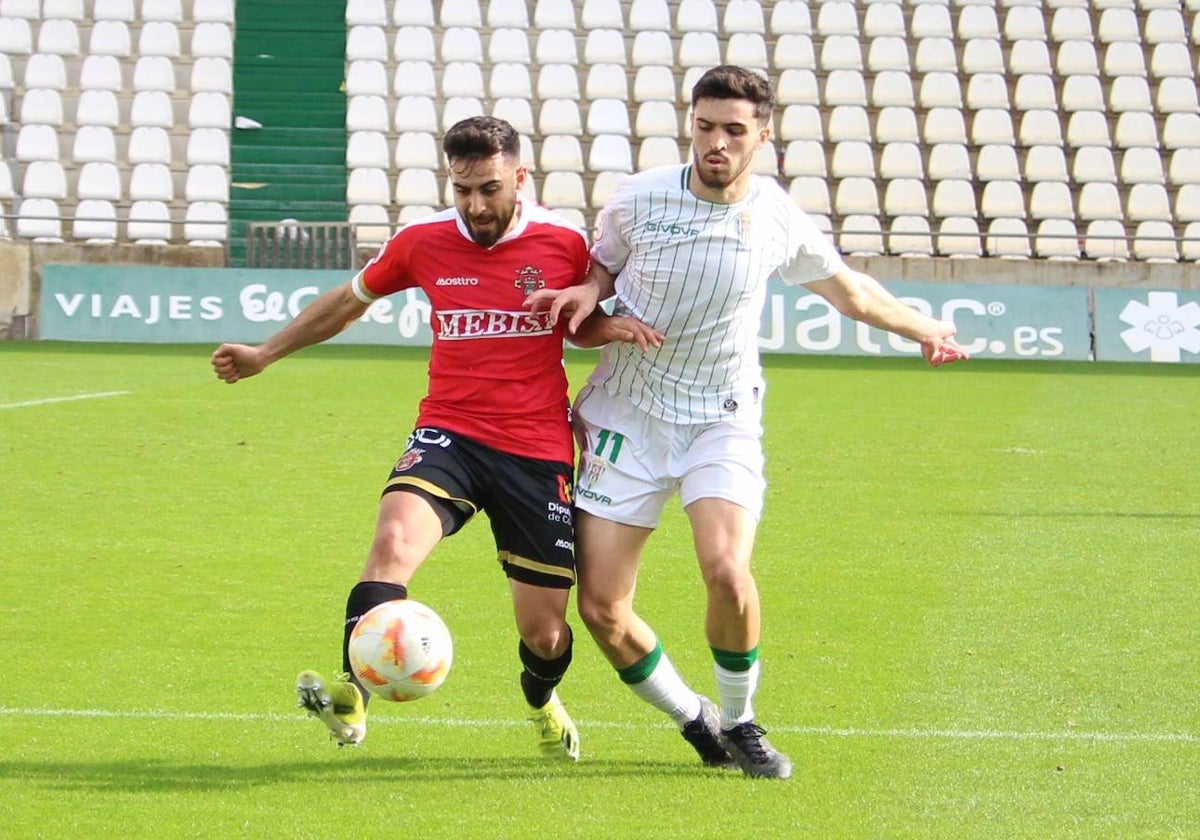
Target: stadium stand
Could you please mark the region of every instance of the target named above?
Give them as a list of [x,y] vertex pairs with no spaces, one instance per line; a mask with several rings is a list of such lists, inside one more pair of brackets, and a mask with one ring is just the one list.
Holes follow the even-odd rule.
[[[252,11],[227,0],[6,0],[0,4],[0,111],[8,156],[8,232],[93,241],[113,240],[107,201],[129,240],[237,244],[245,215],[240,182],[273,177],[271,143],[311,143],[306,159],[341,168],[341,201],[311,203],[363,225],[370,240],[446,201],[438,141],[450,122],[472,113],[500,114],[518,126],[533,170],[529,189],[546,203],[590,224],[599,200],[630,169],[688,159],[688,99],[691,83],[707,67],[726,60],[758,68],[775,79],[780,102],[774,143],[755,160],[755,169],[771,175],[857,253],[1055,259],[1195,259],[1200,108],[1197,89],[1200,7],[1171,0],[1024,2],[598,0],[569,4],[547,0],[349,0],[344,5],[344,108],[334,123],[275,130],[263,95],[242,88],[258,71],[238,66],[238,16]],[[278,217],[299,186],[263,191],[251,210]],[[92,218],[76,226],[77,205],[85,201]],[[247,142],[249,157],[229,152]],[[324,147],[336,142],[336,165]]]

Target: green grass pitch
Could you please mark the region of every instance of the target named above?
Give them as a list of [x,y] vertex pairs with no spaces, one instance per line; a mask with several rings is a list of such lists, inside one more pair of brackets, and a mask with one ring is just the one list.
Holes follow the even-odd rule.
[[[755,706],[773,741],[796,761],[795,779],[782,783],[705,770],[669,724],[617,681],[576,618],[576,659],[561,692],[581,728],[584,758],[575,766],[541,764],[516,684],[516,643],[506,591],[483,520],[442,545],[414,580],[413,596],[436,607],[455,633],[456,663],[444,688],[418,703],[376,704],[364,747],[338,750],[293,706],[292,679],[304,667],[335,668],[344,595],[362,567],[381,483],[402,447],[424,388],[425,353],[414,349],[314,347],[233,388],[216,382],[207,363],[212,348],[0,343],[0,836],[572,838],[1003,838],[1200,837],[1200,612],[1200,504],[1196,491],[1200,381],[1192,367],[975,362],[932,371],[917,361],[768,357],[768,502],[754,561],[764,603],[763,682]],[[681,670],[700,691],[714,692],[712,666],[701,636],[703,595],[683,514],[675,504],[647,550],[638,602]],[[573,351],[567,366],[576,387],[589,369],[590,355]]]

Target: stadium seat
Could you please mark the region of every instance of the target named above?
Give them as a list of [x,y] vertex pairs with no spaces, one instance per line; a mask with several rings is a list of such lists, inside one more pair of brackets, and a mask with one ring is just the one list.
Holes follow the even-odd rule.
[[761,35],[766,32],[765,20],[762,7],[758,0],[729,0],[725,8],[723,19],[723,28],[726,33],[753,33]]
[[26,90],[25,94],[22,98],[20,110],[20,122],[24,124],[41,124],[57,126],[62,126],[64,118],[63,103],[59,90],[35,88]]
[[167,131],[161,127],[145,126],[138,126],[131,131],[126,149],[126,159],[129,164],[158,164],[166,166],[171,163],[172,153],[170,138]]
[[[544,29],[539,32],[536,43],[535,54],[537,63],[545,65],[558,63],[574,65],[578,63],[578,53],[573,30],[563,29]],[[597,30],[588,34],[589,43],[593,34],[602,30]]]
[[1070,40],[1093,42],[1094,38],[1092,23],[1091,11],[1085,4],[1076,6],[1063,6],[1055,9],[1051,21],[1051,39],[1057,42],[1062,42]]
[[989,219],[1002,218],[1016,218],[1025,219],[1026,209],[1024,195],[1019,182],[1015,180],[992,180],[984,184],[980,200],[980,211],[982,216]]
[[[391,91],[394,96],[398,98],[409,96],[416,96],[434,98],[437,94],[433,64],[427,61],[402,61],[397,64],[393,79]],[[386,89],[381,93],[373,93],[370,95],[381,95],[387,97]],[[353,95],[348,84],[347,95]]]
[[[485,111],[481,99],[474,97],[451,97],[444,101],[441,117],[441,130],[445,132],[462,120],[471,117],[484,115]],[[409,130],[425,130],[419,128]]]
[[[397,170],[411,168],[436,170],[442,165],[442,155],[433,133],[418,131],[407,131],[399,134],[395,144],[393,162]],[[386,161],[381,168],[386,168]]]
[[[32,124],[20,126],[17,131],[17,160],[26,163],[33,161],[59,161],[59,134],[53,126]],[[113,136],[111,131],[108,136]]]
[[381,205],[359,204],[350,207],[347,219],[349,224],[353,226],[356,242],[361,245],[381,245],[389,239],[391,234],[391,227],[387,208]]
[[735,32],[728,35],[724,55],[725,63],[755,69],[765,70],[770,66],[766,42],[761,34],[746,32]]
[[1049,218],[1040,222],[1036,230],[1034,241],[1034,255],[1039,258],[1053,260],[1076,260],[1080,257],[1079,234],[1073,221],[1061,218]]
[[877,141],[882,143],[893,142],[905,142],[920,143],[920,135],[917,123],[915,110],[907,107],[888,106],[880,109],[876,119],[875,130],[875,137]]
[[[383,96],[364,95],[348,96],[346,116],[346,128],[350,133],[366,131],[385,132],[389,129],[389,119],[387,101]],[[397,130],[402,130],[398,125]],[[399,113],[396,119],[400,119]]]
[[918,39],[914,58],[914,67],[918,73],[943,72],[957,74],[959,69],[956,47],[950,38],[940,37],[926,37]]
[[[819,101],[819,87],[815,73],[810,70],[791,68],[782,71],[777,82],[777,98],[780,105],[797,104],[810,105]],[[681,89],[681,100],[690,102],[690,90],[685,84]]]
[[926,113],[923,125],[923,134],[924,142],[931,145],[938,143],[957,143],[965,145],[968,141],[963,114],[959,107],[930,107]]
[[849,70],[862,71],[865,67],[859,42],[857,38],[847,35],[833,35],[825,38],[821,48],[820,59],[820,68],[827,71],[834,70]]
[[1141,38],[1135,12],[1132,7],[1126,8],[1109,7],[1100,10],[1099,21],[1097,27],[1097,35],[1100,43],[1107,44],[1118,41],[1139,42]]
[[884,70],[875,74],[871,89],[871,103],[874,108],[882,108],[892,106],[915,107],[915,99],[910,75],[906,71]]
[[882,37],[896,37],[903,38],[906,34],[906,26],[902,7],[900,3],[887,2],[867,4],[863,20],[863,35],[868,38],[875,39]]
[[80,54],[80,40],[78,30],[74,21],[63,19],[50,19],[42,22],[39,28],[36,48],[38,53],[68,56],[74,56]]
[[827,136],[831,142],[852,141],[859,141],[870,142],[872,137],[870,117],[866,108],[849,105],[840,105],[829,110]]
[[587,208],[587,202],[582,179],[578,173],[562,171],[553,171],[545,174],[542,182],[541,197],[542,203],[551,208],[572,208],[582,210]]
[[[435,170],[410,168],[400,170],[396,181],[395,192],[395,202],[400,205],[410,204],[423,205],[438,205],[440,195],[437,177]],[[366,203],[381,203],[379,202],[362,202]],[[374,189],[378,189],[377,182]]]
[[1153,108],[1149,86],[1145,78],[1131,76],[1120,76],[1112,80],[1109,96],[1109,108],[1111,112],[1119,114],[1128,111],[1137,111],[1152,112]]
[[1087,258],[1104,262],[1113,261],[1124,262],[1130,257],[1124,224],[1120,221],[1109,219],[1092,221],[1087,225],[1084,242],[1084,253]]
[[987,253],[991,256],[1007,259],[1027,259],[1032,255],[1029,240],[1027,227],[1024,220],[1016,218],[996,218],[989,223],[985,242]]
[[929,215],[929,199],[923,181],[917,178],[897,178],[887,182],[884,192],[883,210],[888,216],[901,216],[914,215],[924,217]]
[[1010,44],[1008,51],[1008,72],[1013,75],[1024,75],[1031,74],[1048,75],[1052,73],[1052,63],[1048,47],[1044,41],[1031,39],[1024,39]]
[[142,162],[134,165],[129,179],[129,196],[131,200],[155,200],[169,202],[174,199],[174,185],[171,172],[167,164]]
[[120,123],[119,109],[115,94],[111,91],[99,90],[85,90],[80,93],[76,106],[75,121],[78,125],[98,125],[116,128]]
[[1173,208],[1175,219],[1182,223],[1191,223],[1200,221],[1200,183],[1185,183],[1178,187]]
[[1104,51],[1103,68],[1104,74],[1112,77],[1127,75],[1145,77],[1147,73],[1144,52],[1141,44],[1136,42],[1118,42],[1107,45]]
[[508,63],[527,65],[531,62],[531,52],[527,35],[524,29],[509,27],[494,30],[489,40],[488,51],[488,61],[493,64]]
[[1029,209],[1031,218],[1036,220],[1053,218],[1060,219],[1075,219],[1075,211],[1070,188],[1066,182],[1046,181],[1034,184],[1030,193]]
[[0,0],[0,17],[9,18],[15,18],[38,21],[42,16],[39,6],[39,0]]
[[779,139],[785,142],[800,139],[807,139],[820,140],[824,138],[824,127],[820,110],[814,105],[791,104],[784,108],[780,122]]
[[228,238],[228,216],[225,206],[216,202],[196,202],[188,205],[185,213],[184,238],[190,245],[213,247],[222,246]]
[[1128,222],[1156,221],[1170,222],[1172,218],[1168,194],[1163,184],[1135,183],[1130,187],[1126,197],[1125,217]]
[[1162,145],[1164,149],[1175,150],[1196,146],[1196,138],[1200,136],[1200,114],[1192,113],[1172,113],[1167,115],[1163,124],[1162,137]]
[[347,182],[346,199],[348,205],[371,204],[385,205],[390,203],[391,198],[386,169],[363,167],[350,170]]
[[[824,144],[817,140],[792,140],[785,149],[784,162],[784,174],[789,177],[799,177],[810,176],[823,178],[827,177],[826,149]],[[829,212],[828,209],[820,212]]]
[[580,16],[580,23],[585,30],[600,29],[623,29],[625,25],[624,14],[620,0],[584,0]]
[[1047,34],[1044,15],[1041,8],[1030,6],[1011,6],[1004,12],[1004,19],[1003,32],[1005,40],[1011,42],[1022,39],[1038,39],[1043,41],[1047,40]]
[[875,151],[869,143],[865,143],[860,140],[844,140],[834,145],[832,162],[830,160],[830,174],[839,179],[850,178],[867,178],[874,179],[876,174],[875,163]]
[[488,85],[488,95],[494,99],[506,97],[516,97],[528,100],[532,99],[532,85],[528,68],[525,64],[507,63],[492,64]]
[[880,176],[885,179],[906,178],[923,179],[925,174],[925,168],[921,149],[916,142],[888,142],[883,145],[879,163]]
[[231,62],[227,59],[215,57],[202,57],[194,60],[190,76],[189,90],[193,92],[220,92],[232,96],[232,69]]
[[383,61],[357,60],[348,63],[345,81],[345,92],[347,96],[367,95],[388,96],[389,92],[386,67]]
[[845,105],[868,106],[868,102],[863,74],[853,70],[834,70],[827,73],[823,94],[823,98],[827,106]]
[[987,38],[996,40],[1000,39],[1000,30],[995,9],[989,5],[967,5],[960,7],[957,24],[957,35],[960,40],[976,38]]
[[963,45],[961,61],[963,72],[971,75],[979,73],[1005,73],[1005,63],[999,40],[992,38],[976,38],[967,39]]
[[1188,261],[1200,261],[1200,222],[1191,222],[1186,225],[1183,234],[1183,240],[1180,244],[1180,253],[1181,259]]
[[1077,111],[1071,115],[1067,123],[1066,140],[1068,145],[1074,148],[1086,146],[1097,146],[1110,147],[1112,143],[1109,133],[1108,117],[1105,113],[1097,111]]
[[888,253],[907,258],[933,256],[933,242],[929,223],[925,215],[902,215],[892,219],[887,240]]
[[538,73],[537,90],[537,98],[543,101],[555,99],[580,100],[580,92],[578,80],[574,65],[558,64],[549,64],[542,66]]
[[345,11],[345,22],[347,26],[362,25],[369,25],[381,27],[386,27],[390,22],[385,0],[347,0]]
[[347,168],[352,169],[365,167],[372,168],[387,168],[389,164],[389,154],[386,134],[381,131],[366,130],[350,132],[347,139],[345,158]]
[[926,73],[922,78],[919,88],[918,101],[922,109],[935,109],[940,108],[961,109],[963,104],[962,94],[957,74],[944,71],[932,71]]
[[72,238],[91,244],[107,244],[115,242],[117,237],[117,222],[116,209],[111,201],[98,199],[85,199],[78,202],[74,212],[74,219],[72,227]]
[[635,102],[657,101],[674,102],[676,94],[674,74],[671,68],[663,66],[648,65],[638,67],[636,73],[633,84],[633,98]]
[[[193,58],[215,57],[233,60],[233,39],[230,27],[224,23],[210,22],[200,22],[194,26],[189,51]],[[382,27],[354,26],[350,30],[367,29],[380,34],[368,36],[368,44],[372,54],[364,57],[373,60],[387,61],[388,57],[388,45]]]
[[806,176],[802,175],[792,179],[789,185],[789,195],[807,214],[829,215],[832,211],[832,207],[827,180],[823,177]]
[[971,124],[971,143],[978,146],[990,144],[1004,144],[1010,146],[1015,145],[1016,139],[1010,111],[996,108],[987,108],[976,111]]
[[[385,30],[383,26],[355,25],[349,27],[346,37],[345,52],[345,59],[351,62],[360,60],[386,62],[389,56],[388,42]],[[198,24],[192,35],[192,55],[218,55],[218,53],[195,52],[197,46],[197,39],[202,35],[204,24]],[[209,26],[220,26],[220,24],[206,24]],[[199,46],[204,46],[203,40]]]
[[401,96],[396,104],[393,119],[393,126],[396,132],[417,131],[435,133],[439,130],[438,116],[432,98],[420,96]]
[[1171,153],[1169,168],[1169,178],[1172,185],[1191,184],[1200,184],[1200,147],[1193,146],[1179,149]]
[[1077,206],[1077,212],[1079,219],[1084,221],[1103,220],[1123,221],[1124,212],[1116,185],[1112,182],[1098,181],[1083,184],[1080,188]]
[[1072,169],[1072,179],[1078,183],[1084,184],[1092,182],[1116,183],[1117,178],[1116,169],[1112,154],[1108,148],[1096,146],[1079,147],[1075,153]]
[[[813,31],[810,9],[806,0],[777,0],[773,3],[769,24],[770,33],[777,35],[798,33],[809,34]],[[685,31],[679,21],[684,18],[685,6],[691,15],[695,15],[695,20],[708,27],[707,31],[716,31],[715,10],[711,19],[694,11],[701,2],[711,5],[711,0],[681,0],[678,12],[677,27],[678,31]]]
[[171,238],[170,212],[166,203],[157,201],[137,201],[132,203],[129,210],[127,226],[127,237],[136,244],[167,245]]
[[[393,56],[396,62],[415,61],[435,62],[438,58],[433,36],[433,31],[429,27],[407,24],[399,26],[393,37]],[[460,59],[449,59],[443,58],[443,61],[450,60],[476,60],[472,58]],[[397,0],[397,7],[406,0]]]
[[542,101],[538,117],[538,132],[543,135],[556,134],[568,134],[578,136],[582,135],[583,131],[582,120],[577,102],[573,99],[546,99]]
[[189,135],[186,151],[186,161],[188,165],[201,164],[214,164],[226,167],[230,166],[230,145],[227,133],[223,130],[215,128],[198,128],[192,130]]
[[613,99],[598,99],[592,101],[588,109],[586,129],[589,134],[617,134],[628,136],[632,133],[627,105],[623,100]]
[[942,219],[939,226],[936,246],[938,255],[960,259],[982,257],[982,247],[979,228],[975,218],[971,217],[949,217]]
[[62,200],[67,198],[67,180],[63,165],[56,160],[29,161],[25,167],[22,189],[22,196],[26,198],[37,198]]
[[1146,220],[1138,224],[1135,231],[1133,242],[1133,255],[1136,259],[1156,263],[1173,263],[1179,260],[1179,251],[1173,226],[1167,221]]
[[1190,79],[1193,75],[1191,54],[1187,44],[1173,43],[1161,43],[1154,46],[1151,57],[1150,67],[1151,75],[1158,78],[1179,76]]
[[707,68],[721,64],[721,52],[719,43],[715,33],[693,31],[684,33],[679,43],[678,62],[680,66],[685,68],[696,67]]
[[190,128],[218,128],[228,131],[231,124],[231,115],[228,97],[224,94],[212,92],[194,94],[190,99],[188,114],[188,124]]
[[630,29],[636,32],[648,30],[654,30],[666,32],[671,30],[671,20],[666,0],[632,0],[629,7],[629,15],[628,22]]
[[1169,77],[1161,79],[1158,83],[1155,104],[1157,111],[1164,114],[1184,113],[1189,114],[1195,114],[1200,111],[1200,100],[1198,100],[1196,84],[1192,79],[1181,77]]
[[538,29],[552,29],[575,30],[577,23],[573,4],[563,3],[558,0],[537,0],[533,17],[534,27]]
[[626,64],[627,60],[627,54],[626,43],[623,35],[619,30],[609,29],[596,29],[588,32],[584,45],[584,63],[588,65],[605,63]]
[[477,28],[481,27],[483,19],[480,7],[479,0],[443,0],[439,3],[440,11],[439,19],[441,27],[470,27]]
[[592,139],[588,157],[587,169],[591,172],[619,172],[628,173],[633,171],[633,162],[632,149],[627,137],[616,134],[596,134]]
[[675,139],[666,137],[646,137],[640,141],[637,160],[637,169],[642,170],[665,165],[675,165],[681,163],[681,157],[679,145]]
[[1048,145],[1062,146],[1064,141],[1062,128],[1057,111],[1045,109],[1032,109],[1022,114],[1020,119],[1019,142],[1021,146]]
[[549,135],[543,138],[541,145],[540,167],[542,171],[566,171],[580,173],[584,172],[584,157],[579,137],[572,135]]
[[395,0],[392,9],[392,22],[397,27],[411,26],[432,27],[436,25],[432,0]]
[[62,242],[62,223],[61,214],[57,203],[51,199],[25,198],[20,203],[15,227],[17,236],[37,242],[46,242],[55,243]]
[[28,55],[34,51],[32,29],[28,21],[24,18],[0,17],[0,53],[11,55]]
[[134,96],[130,112],[130,126],[155,126],[168,129],[173,128],[175,123],[173,105],[170,97],[167,93],[160,91],[139,90]]
[[876,215],[855,213],[843,218],[838,244],[841,251],[850,256],[874,256],[883,254],[885,250],[880,222]]
[[1072,75],[1065,78],[1062,83],[1061,104],[1064,110],[1070,112],[1086,110],[1091,111],[1107,111],[1107,106],[1098,77],[1091,75]]
[[94,21],[88,42],[87,52],[91,55],[105,55],[128,59],[132,52],[132,43],[129,29],[125,21],[112,19],[99,19]]
[[1038,109],[1054,110],[1058,108],[1058,102],[1055,81],[1049,74],[1032,73],[1018,76],[1014,87],[1013,98],[1013,104],[1018,110],[1023,111]]
[[1157,125],[1154,115],[1147,112],[1131,111],[1120,114],[1117,120],[1114,135],[1115,144],[1118,148],[1147,147],[1157,150],[1159,146],[1159,141]]
[[143,24],[139,34],[137,51],[140,56],[157,56],[169,58],[179,58],[181,51],[179,34],[175,24],[168,21],[149,21]]
[[[81,126],[77,128],[73,145],[72,162],[79,164],[94,162],[116,162],[116,146],[113,130],[105,126]],[[18,141],[18,159],[20,159],[20,135]],[[56,142],[50,149],[56,148]]]
[[132,22],[137,18],[134,6],[134,0],[94,0],[93,6],[92,17],[97,20],[110,20],[126,22]]
[[909,33],[911,38],[919,39],[932,37],[939,38],[952,39],[955,35],[948,6],[938,4],[922,3],[912,8],[909,24]]
[[930,179],[935,181],[968,179],[972,178],[973,172],[967,148],[964,144],[944,142],[935,144],[929,149],[927,165],[927,171]]
[[634,134],[638,137],[668,137],[673,139],[680,136],[677,111],[672,103],[652,101],[640,103],[637,110],[634,127]]
[[[140,7],[143,21],[165,21],[178,24],[183,21],[182,0],[143,0]],[[63,6],[78,6],[80,20],[83,16],[82,7],[82,0],[46,0],[46,8],[49,9],[52,3]]]
[[1100,71],[1095,45],[1091,41],[1077,40],[1071,40],[1060,43],[1056,54],[1055,69],[1059,76],[1080,75],[1098,75]]
[[[60,91],[66,90],[67,84],[66,66],[63,57],[58,55],[38,53],[30,56],[26,62],[24,76],[24,85],[26,89],[50,89]],[[85,59],[85,67],[88,60],[107,58],[112,61],[117,61],[109,57],[94,57],[90,56]],[[85,88],[94,87],[94,85],[80,85]]]
[[837,214],[843,216],[858,214],[867,214],[877,216],[881,209],[877,190],[873,179],[862,177],[849,177],[838,181],[834,196],[834,209]]
[[854,4],[845,0],[827,0],[817,7],[816,31],[819,35],[827,37],[833,35],[847,35],[857,37],[860,33],[857,11]]
[[[872,39],[868,48],[867,61],[867,68],[872,72],[878,73],[884,71],[900,71],[906,74],[910,73],[911,69],[907,43],[903,37],[893,36],[880,36]],[[868,7],[868,12],[874,8],[882,8],[885,4],[876,4]],[[780,64],[777,56],[776,67]]]
[[506,97],[495,100],[492,111],[492,115],[508,121],[521,135],[531,135],[535,133],[535,124],[531,105],[527,99],[511,97]]
[[443,67],[441,75],[442,96],[446,98],[460,96],[481,98],[485,97],[485,92],[481,66],[473,62],[450,62]]
[[627,71],[624,64],[600,63],[591,65],[588,69],[585,84],[585,95],[587,99],[619,99],[623,101],[628,100],[629,96]]

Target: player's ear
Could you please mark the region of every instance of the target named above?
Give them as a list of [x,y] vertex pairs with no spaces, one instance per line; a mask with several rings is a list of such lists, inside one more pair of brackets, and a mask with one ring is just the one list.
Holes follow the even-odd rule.
[[515,184],[517,193],[521,193],[525,186],[528,175],[528,167],[521,165],[515,169]]

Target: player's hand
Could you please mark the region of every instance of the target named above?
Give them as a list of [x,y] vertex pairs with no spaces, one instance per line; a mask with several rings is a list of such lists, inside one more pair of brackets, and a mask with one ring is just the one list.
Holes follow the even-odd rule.
[[528,296],[523,304],[536,314],[548,310],[550,326],[555,326],[563,314],[568,314],[567,333],[573,335],[579,326],[594,310],[598,302],[598,288],[592,283],[583,283],[563,289],[541,289]]
[[252,376],[262,371],[266,366],[257,347],[228,343],[220,345],[212,355],[211,361],[214,371],[219,379],[229,384],[235,383],[241,379]]
[[966,350],[953,339],[957,329],[951,322],[942,321],[938,323],[936,333],[934,337],[921,342],[922,353],[927,362],[934,367],[962,360],[966,360],[970,357]]
[[665,338],[663,334],[638,319],[628,316],[611,316],[599,320],[597,334],[604,338],[606,344],[616,340],[636,344],[643,353],[652,348],[657,348],[661,346]]

